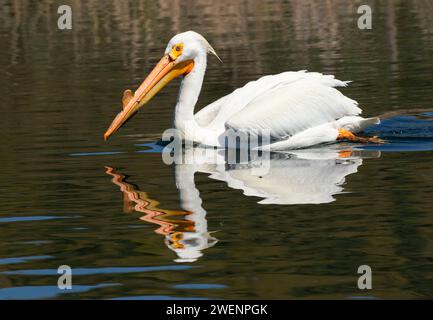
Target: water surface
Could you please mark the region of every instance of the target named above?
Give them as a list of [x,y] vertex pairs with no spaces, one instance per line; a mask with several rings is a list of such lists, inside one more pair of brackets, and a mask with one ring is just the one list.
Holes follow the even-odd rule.
[[[373,30],[358,30],[356,6],[345,1],[151,1],[70,1],[73,11],[73,30],[60,32],[56,26],[58,1],[33,2],[1,0],[0,38],[3,48],[0,52],[1,137],[0,208],[0,298],[41,299],[101,298],[106,299],[179,299],[238,298],[242,299],[371,298],[433,298],[433,104],[433,34],[431,1],[366,1],[373,8]],[[136,87],[160,56],[170,36],[192,28],[206,36],[225,63],[210,58],[198,108],[263,75],[305,69],[336,75],[340,79],[354,82],[342,92],[359,101],[365,116],[385,115],[383,124],[368,129],[368,134],[379,134],[388,144],[363,146],[344,143],[270,156],[270,171],[263,176],[250,174],[255,162],[240,166],[202,165],[165,166],[161,158],[162,146],[157,142],[162,132],[170,127],[179,82],[169,86],[106,144],[101,136],[120,107],[121,91]],[[366,263],[373,269],[373,290],[367,292],[357,289],[357,267]],[[57,267],[68,264],[73,270],[73,291],[60,291],[57,287]]]

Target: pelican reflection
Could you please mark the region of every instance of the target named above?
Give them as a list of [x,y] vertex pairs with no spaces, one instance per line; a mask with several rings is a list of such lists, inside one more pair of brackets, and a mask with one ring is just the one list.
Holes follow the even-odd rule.
[[134,211],[144,213],[144,215],[139,219],[157,225],[155,232],[165,237],[164,241],[168,248],[174,251],[178,257],[175,262],[193,262],[203,255],[201,251],[214,245],[218,240],[211,236],[207,226],[206,216],[206,212],[201,206],[201,201],[198,190],[187,182],[183,183],[186,188],[179,188],[182,201],[181,202],[181,207],[186,210],[174,210],[164,209],[159,207],[160,203],[156,200],[149,198],[146,192],[140,190],[133,184],[125,181],[125,176],[117,171],[112,167],[106,166],[106,173],[113,177],[111,181],[118,186],[123,193],[124,212],[128,213]]
[[[202,206],[202,199],[195,183],[194,176],[197,172],[209,174],[209,178],[226,182],[229,188],[242,190],[245,196],[252,196],[260,198],[259,204],[291,205],[296,204],[315,204],[328,203],[336,200],[335,196],[343,192],[345,180],[348,175],[356,173],[364,158],[376,158],[381,156],[379,151],[348,149],[340,149],[336,146],[329,146],[320,148],[300,150],[282,153],[270,153],[268,157],[252,158],[237,164],[228,164],[223,160],[228,158],[225,150],[215,150],[196,153],[194,157],[195,163],[174,164],[175,180],[179,195],[181,210],[162,209],[158,201],[150,198],[147,194],[132,183],[125,181],[125,175],[117,171],[112,167],[106,167],[106,173],[112,176],[112,182],[118,186],[123,193],[125,213],[134,211],[144,213],[141,220],[157,225],[155,232],[162,235],[168,248],[175,252],[177,256],[176,262],[194,262],[203,255],[203,250],[215,245],[218,241],[213,232],[208,230],[206,212]],[[207,159],[198,159],[196,154],[205,156]],[[190,150],[185,150],[185,154],[192,154]]]

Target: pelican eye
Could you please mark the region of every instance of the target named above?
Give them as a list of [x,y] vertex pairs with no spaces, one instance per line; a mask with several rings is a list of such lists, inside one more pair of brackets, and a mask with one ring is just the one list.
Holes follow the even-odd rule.
[[183,50],[183,43],[181,43],[173,45],[171,50],[169,54],[172,59],[175,60],[182,54]]

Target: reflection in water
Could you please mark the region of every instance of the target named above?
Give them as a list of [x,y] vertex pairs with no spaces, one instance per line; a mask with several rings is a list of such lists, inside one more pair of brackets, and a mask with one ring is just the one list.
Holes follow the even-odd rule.
[[[228,166],[224,165],[205,165],[197,166],[195,170],[199,172],[208,173],[212,179],[225,181],[230,188],[241,189],[246,196],[255,196],[263,199],[258,204],[278,204],[282,205],[295,204],[315,204],[328,203],[336,200],[333,196],[342,192],[346,176],[356,172],[358,167],[362,164],[362,157],[380,157],[380,151],[370,152],[350,149],[340,150],[335,147],[319,148],[299,150],[282,153],[273,153],[268,156],[269,163],[264,163],[262,159],[252,159],[247,163]],[[257,174],[259,166],[266,166],[266,170],[263,170],[263,174]]]
[[[1,15],[0,24],[0,94],[3,98],[0,125],[2,129],[0,185],[0,297],[29,298],[30,290],[48,298],[46,286],[52,286],[56,269],[49,275],[5,274],[1,272],[51,269],[65,262],[76,268],[100,267],[104,272],[82,276],[76,284],[119,283],[117,287],[98,288],[58,295],[56,299],[94,299],[124,297],[251,299],[334,299],[372,294],[360,292],[356,285],[356,267],[365,263],[376,266],[374,296],[396,299],[433,297],[433,128],[432,113],[414,118],[400,115],[401,108],[413,113],[432,107],[433,87],[433,0],[358,1],[334,0],[320,1],[284,0],[249,1],[83,0],[56,1],[0,0]],[[201,267],[172,272],[166,258],[176,256],[161,243],[166,236],[147,231],[162,227],[135,219],[148,214],[119,215],[121,193],[102,169],[103,164],[114,163],[129,183],[134,182],[151,197],[161,201],[159,207],[185,211],[178,206],[170,169],[161,163],[158,144],[151,151],[144,144],[160,138],[162,131],[172,125],[172,109],[178,86],[169,88],[116,138],[108,144],[101,143],[101,135],[119,102],[118,92],[140,82],[173,34],[190,29],[199,31],[211,41],[224,63],[210,62],[198,109],[261,75],[303,69],[337,75],[342,79],[355,81],[343,92],[361,102],[366,116],[398,111],[400,118],[386,119],[367,133],[392,141],[387,145],[362,147],[383,152],[380,161],[362,159],[357,173],[345,176],[346,182],[327,192],[337,201],[319,205],[260,205],[253,202],[268,199],[242,196],[242,188],[234,190],[198,172],[194,179],[207,213],[208,230],[222,230],[211,234],[220,240],[213,248],[202,250]],[[73,31],[60,31],[57,27],[57,6],[70,3],[73,13]],[[369,3],[374,15],[373,30],[359,30],[357,7]],[[161,223],[173,218],[173,233],[183,228],[180,221],[192,219],[187,214],[169,217],[161,214],[153,218]],[[194,283],[226,284],[228,289],[180,289],[174,286]],[[293,158],[281,161],[280,170],[284,171],[288,162],[315,166],[313,159],[304,160]],[[241,166],[222,168],[219,175],[238,175]],[[332,160],[316,160],[324,164],[321,173],[333,165]],[[217,171],[214,165],[202,165],[192,169]],[[122,268],[141,268],[126,274]],[[355,169],[357,165],[347,163],[341,167]],[[142,228],[131,228],[131,222],[141,224]],[[328,179],[328,187],[340,181]],[[164,269],[143,272],[148,267]],[[129,200],[127,210],[134,210]]]
[[[120,187],[124,197],[124,212],[130,213],[132,210],[145,213],[140,219],[160,226],[154,231],[164,236],[166,245],[178,255],[176,262],[191,262],[195,261],[202,255],[201,251],[216,244],[217,239],[211,236],[207,229],[207,222],[205,218],[206,212],[201,206],[201,201],[198,190],[195,187],[193,179],[190,181],[184,180],[182,185],[178,187],[180,192],[182,203],[182,207],[187,211],[180,211],[163,209],[158,207],[159,202],[149,198],[146,192],[139,191],[137,187],[132,184],[125,181],[125,176],[119,173],[112,167],[106,166],[106,173],[113,176],[112,182]],[[182,170],[176,171],[181,175]]]
[[[202,250],[214,246],[218,241],[208,230],[206,218],[206,212],[203,208],[199,192],[195,185],[194,176],[195,172],[208,173],[210,178],[226,182],[229,188],[241,189],[246,196],[254,196],[262,198],[259,204],[277,204],[281,205],[296,204],[315,204],[328,203],[335,200],[334,196],[343,192],[345,177],[356,172],[362,163],[362,158],[369,157],[380,157],[380,151],[372,151],[348,149],[339,150],[337,146],[328,146],[313,149],[292,151],[285,153],[272,153],[267,157],[253,158],[244,163],[232,164],[221,162],[221,158],[228,154],[223,150],[216,150],[212,149],[213,157],[207,152],[202,152],[203,148],[199,147],[185,150],[185,154],[195,154],[194,158],[197,164],[175,164],[175,176],[176,186],[179,191],[180,205],[184,211],[169,210],[160,208],[158,201],[149,198],[146,192],[140,190],[131,183],[126,182],[125,175],[118,172],[112,167],[106,166],[106,173],[112,176],[112,182],[120,187],[124,197],[124,211],[129,213],[134,210],[146,214],[139,219],[159,225],[155,232],[164,236],[167,247],[177,253],[176,262],[193,262],[203,255]],[[258,166],[266,166],[266,170],[259,174]],[[196,155],[205,155],[206,159],[198,159]],[[263,162],[264,158],[268,159],[268,163]],[[215,163],[208,162],[214,158]]]

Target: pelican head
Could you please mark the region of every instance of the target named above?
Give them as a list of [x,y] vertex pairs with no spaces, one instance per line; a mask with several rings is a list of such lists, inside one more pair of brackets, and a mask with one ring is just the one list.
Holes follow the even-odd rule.
[[[165,50],[164,55],[133,95],[132,90],[125,90],[123,97],[123,110],[117,115],[104,135],[105,141],[139,110],[143,106],[147,103],[165,86],[174,79],[181,76],[184,77],[193,71],[198,57],[206,57],[207,53],[212,53],[219,59],[215,51],[204,37],[193,31],[188,31],[176,35],[170,40]],[[205,59],[200,61],[207,61]]]

